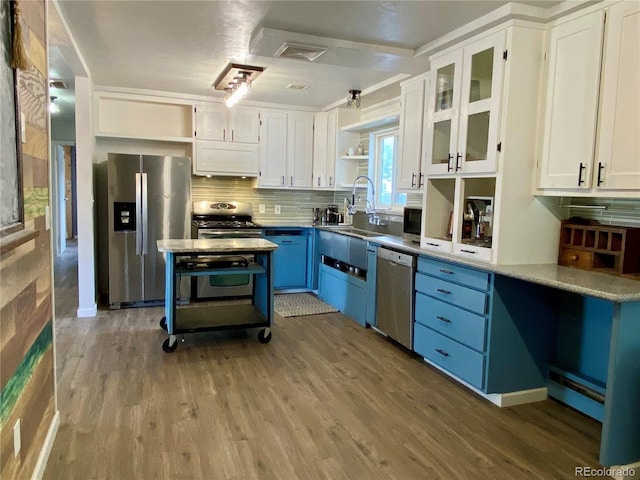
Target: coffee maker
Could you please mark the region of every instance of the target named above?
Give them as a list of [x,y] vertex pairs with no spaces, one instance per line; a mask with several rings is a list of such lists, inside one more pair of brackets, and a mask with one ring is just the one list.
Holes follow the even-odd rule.
[[337,205],[333,204],[329,204],[326,209],[326,223],[330,225],[337,225],[339,222],[339,214]]

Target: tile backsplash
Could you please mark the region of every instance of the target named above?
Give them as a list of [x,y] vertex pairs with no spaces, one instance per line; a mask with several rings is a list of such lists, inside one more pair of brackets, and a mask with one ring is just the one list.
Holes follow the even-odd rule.
[[[251,203],[253,207],[253,217],[257,223],[268,223],[275,222],[308,224],[312,223],[314,207],[324,208],[329,204],[336,204],[341,208],[343,204],[344,198],[351,199],[351,192],[343,191],[300,190],[272,189],[258,189],[253,187],[254,179],[237,177],[212,177],[192,176],[192,200],[232,201]],[[407,201],[408,206],[421,206],[422,194],[408,194]],[[359,211],[363,211],[366,205],[362,199],[365,195],[363,190],[357,197],[362,197],[356,204]],[[394,222],[402,222],[402,216],[389,216],[388,220]],[[281,205],[281,215],[274,214],[275,205]],[[265,204],[265,213],[259,213],[259,204]],[[367,174],[365,169],[362,173]]]
[[[616,225],[636,227],[640,227],[640,199],[604,198],[590,198],[564,197],[558,200],[560,205],[571,205],[575,208],[561,208],[565,218],[569,218],[573,216],[578,217],[595,220],[605,225]],[[604,209],[588,208],[593,207],[607,207]],[[576,206],[585,206],[585,208],[576,208]]]

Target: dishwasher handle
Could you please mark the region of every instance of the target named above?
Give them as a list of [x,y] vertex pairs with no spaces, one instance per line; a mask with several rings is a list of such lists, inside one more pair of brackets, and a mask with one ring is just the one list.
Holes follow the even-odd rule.
[[416,256],[409,254],[399,252],[385,248],[379,248],[377,256],[381,259],[389,261],[393,263],[409,267],[414,268],[416,261]]

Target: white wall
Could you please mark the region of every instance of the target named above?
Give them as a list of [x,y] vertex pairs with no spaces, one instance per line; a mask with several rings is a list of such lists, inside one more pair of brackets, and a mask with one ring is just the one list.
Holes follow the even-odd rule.
[[78,288],[79,304],[77,312],[77,317],[91,317],[97,315],[96,288],[95,245],[95,205],[93,189],[93,162],[95,151],[95,140],[92,127],[92,107],[93,85],[91,80],[86,77],[76,77],[76,163],[77,187],[78,255]]
[[51,125],[51,140],[61,142],[75,142],[75,122],[71,121],[57,121],[52,118]]

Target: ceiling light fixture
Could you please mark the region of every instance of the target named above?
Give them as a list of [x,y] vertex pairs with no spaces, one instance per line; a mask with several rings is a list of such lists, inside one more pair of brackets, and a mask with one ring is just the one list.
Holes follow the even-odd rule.
[[347,107],[350,108],[359,108],[361,104],[361,91],[359,90],[349,90],[349,95],[347,98]]
[[49,112],[52,114],[59,113],[60,110],[59,105],[57,101],[57,97],[53,96],[50,97]]
[[220,75],[214,83],[215,90],[223,90],[227,92],[225,99],[225,103],[227,107],[231,107],[237,103],[250,91],[252,82],[264,71],[264,67],[258,67],[246,65],[232,64],[228,64],[224,71]]

